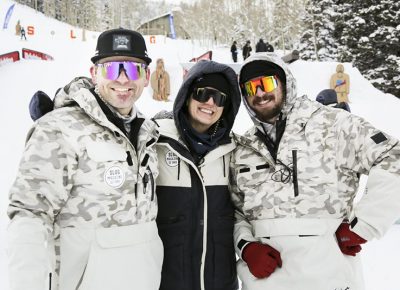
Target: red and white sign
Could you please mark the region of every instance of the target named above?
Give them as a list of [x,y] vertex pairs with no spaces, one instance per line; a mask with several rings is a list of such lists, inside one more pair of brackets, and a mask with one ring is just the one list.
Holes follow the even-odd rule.
[[2,65],[8,63],[15,62],[20,60],[20,56],[18,51],[14,51],[4,54],[0,55],[0,65]]
[[198,62],[200,60],[212,60],[212,51],[209,51],[203,54],[198,57],[193,58],[189,61],[192,62]]
[[32,59],[49,60],[53,60],[53,57],[47,54],[37,51],[29,49],[23,48],[22,51],[22,57],[25,59]]
[[192,58],[189,62],[189,63],[184,64],[186,63],[181,64],[183,67],[183,78],[185,77],[188,71],[194,64],[200,60],[212,60],[212,51],[209,51],[203,54],[198,57]]

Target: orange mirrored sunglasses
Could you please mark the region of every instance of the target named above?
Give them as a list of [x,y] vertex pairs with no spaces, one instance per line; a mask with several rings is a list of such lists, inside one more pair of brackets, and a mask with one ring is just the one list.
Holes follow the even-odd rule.
[[276,89],[278,85],[277,77],[275,76],[263,76],[258,78],[250,80],[241,84],[241,87],[243,95],[248,96],[252,96],[256,95],[257,91],[257,87],[258,88],[265,92],[270,92]]

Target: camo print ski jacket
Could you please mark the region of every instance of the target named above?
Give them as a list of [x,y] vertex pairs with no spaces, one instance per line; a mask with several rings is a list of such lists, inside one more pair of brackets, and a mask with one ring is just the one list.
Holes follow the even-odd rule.
[[[259,59],[276,63],[285,70],[287,81],[287,96],[282,112],[287,117],[285,130],[279,145],[276,162],[272,157],[265,144],[257,135],[260,122],[247,104],[245,97],[244,102],[255,125],[242,136],[236,136],[237,147],[233,154],[231,165],[232,180],[231,185],[232,195],[237,211],[237,221],[235,227],[236,250],[240,254],[244,244],[239,241],[256,241],[253,225],[274,219],[349,219],[352,223],[353,231],[368,240],[377,237],[381,237],[400,214],[400,146],[399,141],[380,131],[361,118],[342,110],[325,107],[318,103],[310,100],[305,96],[297,97],[295,80],[286,66],[280,59],[264,55],[251,57],[248,62]],[[359,203],[353,203],[359,184],[361,174],[369,175],[366,190]]]
[[[25,262],[30,276],[31,282],[37,286],[37,282],[42,280],[43,275],[49,275],[44,266],[52,258],[42,251],[44,242],[49,243],[48,250],[57,254],[57,265],[51,269],[54,280],[59,271],[59,255],[69,255],[68,251],[60,241],[59,234],[66,230],[81,229],[88,232],[90,229],[128,226],[155,221],[157,210],[155,191],[155,180],[158,175],[157,158],[154,145],[158,138],[153,121],[145,120],[139,130],[136,150],[129,140],[120,129],[108,120],[92,92],[83,87],[77,91],[68,95],[64,91],[57,95],[55,102],[56,109],[39,119],[33,126],[28,135],[25,148],[16,179],[10,191],[8,213],[11,220],[9,230],[9,238],[15,247],[20,247],[11,251],[13,261]],[[144,118],[139,112],[137,118]],[[82,243],[81,250],[87,246]]]

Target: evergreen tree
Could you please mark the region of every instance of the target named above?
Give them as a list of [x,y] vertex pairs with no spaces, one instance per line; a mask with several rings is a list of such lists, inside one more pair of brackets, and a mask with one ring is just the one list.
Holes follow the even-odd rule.
[[343,33],[340,41],[344,44],[340,52],[340,61],[351,61],[360,71],[366,77],[378,88],[385,92],[391,93],[400,98],[400,79],[399,75],[400,61],[400,2],[391,0],[366,0],[352,2],[351,14],[344,15],[345,22],[343,26]]
[[304,25],[305,28],[300,38],[299,51],[302,59],[311,60],[327,61],[336,60],[337,56],[337,40],[334,38],[336,26],[336,22],[339,17],[338,11],[335,11],[337,7],[332,0],[309,0],[306,6],[306,12],[303,17]]
[[304,0],[274,0],[274,7],[272,13],[271,12],[272,21],[271,25],[272,29],[271,38],[273,39],[273,43],[277,44],[278,48],[284,51],[293,49],[299,41],[299,34],[302,29],[303,25],[301,22],[301,17],[304,13]]

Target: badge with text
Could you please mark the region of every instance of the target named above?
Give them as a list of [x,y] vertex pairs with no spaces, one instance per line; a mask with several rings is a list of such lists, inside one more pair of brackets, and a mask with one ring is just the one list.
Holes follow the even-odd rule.
[[123,168],[121,168],[117,166],[112,166],[105,171],[104,176],[104,181],[110,186],[114,188],[118,188],[122,186],[125,180],[125,175],[122,169]]
[[168,151],[166,154],[165,160],[166,160],[167,165],[171,167],[175,167],[177,166],[179,161],[179,157],[174,153],[172,151]]

